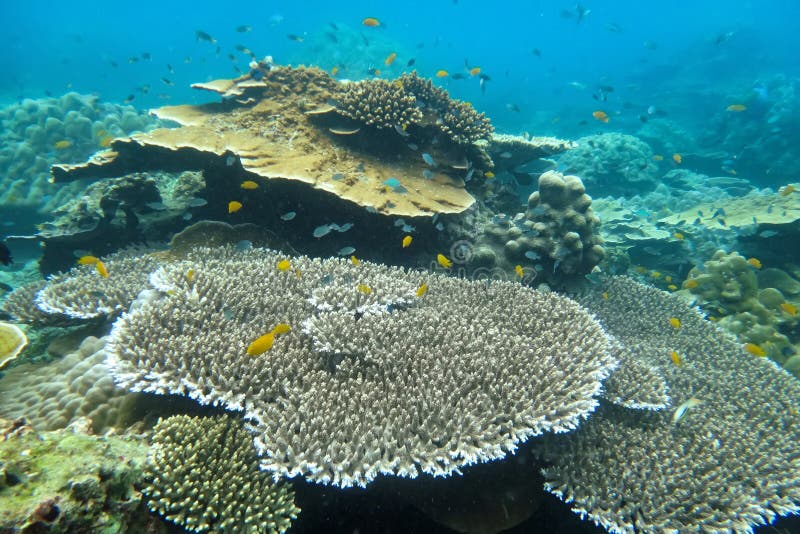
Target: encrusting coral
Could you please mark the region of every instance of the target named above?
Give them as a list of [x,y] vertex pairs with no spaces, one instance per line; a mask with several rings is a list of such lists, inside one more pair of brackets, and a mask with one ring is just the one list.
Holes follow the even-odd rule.
[[150,278],[152,286],[113,327],[109,365],[118,384],[131,390],[179,394],[242,411],[254,426],[262,467],[279,475],[298,476],[338,486],[365,485],[381,473],[412,477],[421,472],[445,476],[473,463],[502,457],[532,435],[570,430],[595,408],[602,381],[616,362],[607,351],[607,336],[577,304],[555,294],[536,292],[519,284],[471,282],[361,262],[358,266],[341,259],[286,258],[274,252],[259,250],[237,253],[230,249],[198,249],[182,262],[162,266]]
[[163,419],[155,426],[150,453],[150,461],[144,469],[148,484],[143,491],[147,498],[150,509],[193,532],[229,532],[246,533],[285,532],[300,511],[294,502],[294,494],[289,485],[273,482],[268,474],[259,470],[258,459],[249,434],[243,427],[243,423],[229,416],[195,417],[180,415]]
[[[549,463],[543,471],[547,489],[569,503],[574,511],[613,532],[752,532],[752,527],[769,523],[777,516],[796,513],[800,508],[800,459],[797,445],[800,440],[800,383],[769,360],[746,353],[735,341],[682,299],[626,278],[611,278],[580,299],[613,337],[634,350],[630,353],[655,369],[667,380],[673,408],[659,411],[630,410],[606,403],[574,432],[543,436],[539,452]],[[670,352],[675,351],[679,359],[673,361]]]

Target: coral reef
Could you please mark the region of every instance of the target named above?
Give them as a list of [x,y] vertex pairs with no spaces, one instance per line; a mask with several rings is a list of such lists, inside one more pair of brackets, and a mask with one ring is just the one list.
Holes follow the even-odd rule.
[[[344,135],[329,118],[333,109],[327,102],[337,92],[337,82],[320,69],[277,67],[268,71],[261,80],[209,82],[196,87],[225,94],[235,90],[242,97],[200,106],[169,106],[152,111],[157,117],[180,123],[180,128],[166,128],[111,141],[111,148],[82,165],[56,165],[51,169],[56,182],[91,176],[104,177],[151,169],[180,170],[204,169],[211,208],[221,215],[226,213],[227,202],[243,195],[238,185],[245,180],[266,184],[278,198],[283,194],[300,202],[324,201],[331,196],[384,214],[431,217],[437,213],[460,213],[473,204],[475,199],[465,190],[462,181],[437,171],[430,180],[423,175],[430,167],[403,142],[398,142],[396,154],[387,154],[385,149],[369,151],[353,146],[352,135]],[[388,187],[386,181],[400,183],[403,187]],[[358,139],[369,142],[366,133]],[[402,139],[395,131],[392,136]]]
[[120,428],[127,425],[129,415],[126,408],[136,396],[116,387],[104,364],[106,356],[105,348],[106,340],[89,337],[81,343],[78,350],[48,364],[21,364],[7,371],[0,381],[0,416],[11,418],[24,417],[40,430],[60,430],[80,418],[87,418],[94,433],[101,433],[111,428]]
[[69,93],[59,98],[29,99],[0,110],[0,174],[3,178],[0,201],[3,206],[33,207],[45,213],[79,193],[79,184],[74,187],[56,186],[49,183],[49,166],[57,162],[80,162],[102,147],[113,137],[128,135],[136,131],[146,131],[158,122],[132,107],[100,102],[95,97]]
[[28,342],[27,337],[20,328],[13,324],[5,322],[0,322],[0,371],[19,355],[26,346]]
[[592,199],[586,194],[581,180],[574,176],[564,176],[554,171],[548,171],[539,177],[539,190],[529,196],[527,211],[512,218],[489,223],[477,240],[471,263],[472,269],[488,269],[499,267],[508,272],[513,272],[515,265],[532,265],[535,269],[537,281],[558,283],[564,279],[591,272],[604,256],[602,241],[597,232],[599,220],[591,210]]
[[[782,331],[791,331],[798,321],[797,317],[782,310],[780,305],[787,302],[787,296],[796,296],[798,283],[782,271],[773,268],[766,270],[763,276],[757,274],[757,267],[736,252],[717,251],[701,268],[694,267],[689,273],[683,286],[696,296],[701,307],[723,327],[732,332],[744,343],[751,343],[760,347],[772,358],[781,364],[785,362],[791,341]],[[787,294],[782,293],[778,287],[782,287]]]
[[338,96],[337,112],[361,123],[379,128],[406,128],[412,124],[419,124],[423,117],[414,95],[405,90],[401,84],[395,84],[383,79],[375,79],[350,83],[345,85]]
[[252,438],[243,427],[243,423],[229,416],[206,417],[174,416],[162,420],[155,426],[146,474],[149,483],[143,490],[150,509],[193,532],[239,532],[244,533],[285,532],[300,511],[294,502],[294,495],[289,484],[273,483],[268,474],[258,469],[258,458],[252,444]]
[[[632,410],[605,404],[573,433],[543,436],[539,452],[549,461],[544,473],[547,489],[569,503],[575,512],[614,532],[686,532],[727,531],[750,532],[754,526],[769,523],[777,516],[795,513],[800,509],[800,480],[797,467],[797,444],[800,439],[800,383],[769,360],[748,354],[729,336],[678,297],[624,278],[610,278],[580,300],[618,341],[630,347],[643,346],[649,349],[630,353],[658,370],[667,381],[674,409],[657,411]],[[670,362],[669,351],[680,353],[681,365]],[[679,319],[678,329],[669,319]]]
[[[298,476],[338,486],[365,485],[381,473],[412,477],[421,472],[445,476],[465,465],[502,457],[530,436],[573,428],[594,409],[602,381],[616,361],[606,352],[607,338],[588,315],[566,298],[505,282],[489,284],[411,272],[361,261],[359,265],[340,259],[290,258],[265,250],[199,249],[182,262],[166,265],[151,275],[152,286],[113,327],[109,365],[118,384],[131,390],[187,395],[205,404],[216,403],[244,413],[258,431],[255,440],[264,468],[279,475]],[[288,333],[274,334],[280,324],[289,324]]]
[[0,529],[4,532],[56,533],[71,532],[151,532],[155,534],[168,532],[164,524],[148,514],[138,490],[141,483],[143,465],[146,460],[147,446],[140,438],[112,436],[102,437],[88,435],[78,422],[68,429],[52,432],[37,432],[23,421],[0,420],[0,431],[3,435],[0,446]]
[[583,137],[577,140],[577,146],[563,153],[559,158],[559,162],[564,172],[580,176],[589,191],[596,196],[627,196],[634,192],[638,193],[655,188],[658,182],[659,174],[657,166],[653,163],[653,153],[648,145],[634,136],[617,133],[608,133]]
[[603,398],[615,405],[631,409],[661,410],[669,406],[670,402],[667,383],[657,368],[646,363],[646,359],[637,357],[636,353],[649,350],[646,346],[634,345],[630,344],[612,343],[612,351],[619,362],[619,366],[604,383]]

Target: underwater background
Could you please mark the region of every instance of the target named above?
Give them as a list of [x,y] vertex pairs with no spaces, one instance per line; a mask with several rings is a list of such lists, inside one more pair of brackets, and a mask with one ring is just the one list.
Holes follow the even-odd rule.
[[791,0],[646,2],[437,0],[426,2],[143,2],[0,2],[0,344],[0,531],[18,532],[665,532],[800,532],[800,206],[800,5]]

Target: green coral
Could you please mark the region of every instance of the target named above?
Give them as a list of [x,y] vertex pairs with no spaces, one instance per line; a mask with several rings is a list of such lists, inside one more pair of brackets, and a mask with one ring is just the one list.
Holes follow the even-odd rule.
[[235,418],[227,416],[200,418],[186,416],[173,416],[158,423],[154,430],[151,460],[148,470],[149,485],[143,490],[149,499],[149,508],[192,532],[285,532],[299,513],[290,485],[273,483],[269,475],[258,468],[259,462],[252,444],[252,437]]

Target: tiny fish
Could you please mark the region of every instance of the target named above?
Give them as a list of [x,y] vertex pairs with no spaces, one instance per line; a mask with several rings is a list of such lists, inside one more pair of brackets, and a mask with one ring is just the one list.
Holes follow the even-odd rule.
[[407,235],[403,238],[402,243],[402,248],[406,248],[410,246],[413,240],[412,236],[408,235]]
[[243,181],[240,185],[241,188],[247,190],[254,190],[258,188],[258,184],[254,181],[250,180],[245,180],[247,181]]
[[246,33],[251,31],[252,27],[248,25],[241,25],[236,28],[236,32],[241,33]]
[[444,230],[444,226],[443,223],[440,222],[436,224],[435,227],[438,231],[442,231]]
[[759,345],[752,343],[745,343],[743,347],[748,353],[754,356],[761,357],[766,357],[766,351]]
[[797,308],[793,305],[787,302],[783,302],[779,305],[782,310],[788,314],[793,317],[797,317]]
[[281,335],[287,333],[291,331],[291,328],[289,324],[285,323],[278,323],[273,329],[271,333],[274,335]]
[[256,356],[265,353],[271,349],[275,340],[275,336],[272,331],[261,336],[252,342],[247,348],[246,353],[251,356]]
[[362,284],[358,284],[357,286],[357,290],[362,293],[366,295],[370,295],[372,292],[372,287],[371,289],[368,285]]
[[700,404],[702,402],[698,399],[693,397],[688,400],[679,406],[674,412],[672,420],[673,424],[677,424],[684,416],[688,410]]
[[416,229],[414,226],[407,224],[406,224],[402,226],[401,230],[406,233],[412,233],[416,231]]
[[609,294],[608,292],[605,292],[601,293],[601,297],[605,300],[608,300],[609,298]]
[[251,241],[247,240],[240,240],[235,244],[235,248],[237,252],[245,252],[252,249],[253,248],[253,244]]
[[282,259],[276,264],[276,268],[280,271],[284,272],[288,271],[291,267],[290,262],[288,259]]
[[446,269],[450,269],[452,266],[452,261],[442,254],[438,254],[437,257],[437,263],[442,267]]
[[294,34],[288,34],[287,37],[288,39],[296,42],[301,43],[304,41],[304,37]]
[[394,123],[393,127],[398,134],[404,137],[408,137],[410,134],[406,131],[407,127],[407,125],[401,125]]
[[385,66],[389,66],[396,60],[397,56],[398,55],[394,52],[393,52],[388,55],[384,61]]
[[686,237],[681,233],[679,232],[675,232],[674,234],[673,232],[673,237],[678,240],[682,240]]
[[417,288],[416,292],[416,296],[419,298],[423,297],[427,292],[428,288],[428,284],[427,283],[423,283]]
[[540,258],[540,254],[534,251],[530,251],[525,252],[524,256],[529,259],[532,260],[536,260]]
[[597,110],[593,112],[592,111],[592,116],[597,120],[604,123],[609,123],[610,119],[606,112],[601,110]]
[[424,169],[422,173],[424,178],[428,180],[432,180],[433,179],[435,175],[433,172],[428,169]]
[[756,258],[752,257],[746,260],[748,264],[755,268],[756,269],[761,269],[762,267],[762,262]]
[[296,212],[292,211],[290,211],[280,216],[281,220],[285,221],[289,221],[293,220],[296,216]]
[[199,30],[198,29],[195,33],[197,42],[198,41],[203,41],[208,42],[212,44],[216,44],[217,41],[209,34],[203,31]]
[[193,207],[200,207],[204,206],[208,204],[207,200],[200,198],[190,198],[188,202],[187,203],[188,206]]
[[653,157],[653,160],[656,161],[662,161],[664,160],[664,156],[659,154],[655,154]]
[[76,261],[80,265],[95,265],[100,261],[97,257],[89,255],[86,255],[81,257]]
[[230,201],[228,204],[228,213],[231,214],[238,212],[243,206],[244,205],[240,202],[236,201]]
[[407,63],[407,67],[410,67],[414,65],[415,63],[415,58],[411,58]]
[[669,284],[667,287],[668,290],[673,291],[675,291],[679,288],[674,284]]
[[169,79],[165,77],[161,77],[161,82],[168,86],[174,86],[174,83]]
[[449,77],[449,72],[447,70],[441,69],[436,71],[435,76],[438,78],[446,78],[448,75]]
[[698,287],[699,285],[698,281],[695,279],[688,279],[683,282],[683,287],[688,289],[692,289]]
[[382,24],[379,20],[379,19],[372,17],[367,17],[362,20],[362,25],[366,26],[367,27],[378,27],[382,26]]
[[789,184],[785,186],[779,191],[780,196],[787,196],[796,190],[794,186],[791,184]]
[[312,235],[316,238],[320,238],[324,236],[329,234],[331,230],[331,226],[327,224],[318,226],[314,229]]
[[766,230],[759,233],[759,236],[763,238],[769,238],[778,235],[777,231],[770,230]]
[[678,318],[674,317],[670,317],[668,321],[669,321],[669,323],[673,328],[677,330],[681,327],[681,322]]
[[743,104],[733,104],[726,107],[726,110],[730,112],[741,112],[746,111],[747,107]]
[[107,278],[109,277],[109,273],[105,265],[102,261],[98,260],[95,264],[95,267],[97,271],[102,277]]
[[347,256],[351,255],[356,251],[355,247],[349,246],[341,248],[337,251],[337,255],[342,256]]
[[351,262],[353,266],[359,266],[360,264],[360,260],[354,255],[350,257],[350,262]]
[[517,264],[514,268],[516,274],[519,278],[523,278],[524,276],[524,271],[521,265]]
[[54,148],[58,150],[64,150],[69,148],[72,146],[72,142],[68,140],[60,140],[54,143]]
[[677,164],[681,164],[682,162],[682,155],[678,153],[676,153],[672,155],[672,160]]
[[493,172],[489,171],[488,171],[484,173],[484,177],[488,179],[491,179],[495,177],[495,175]]
[[422,153],[422,158],[426,164],[432,167],[436,167],[436,163],[435,161],[431,155],[427,153]]
[[342,233],[346,232],[351,229],[354,225],[354,223],[349,222],[341,225],[332,224],[330,225],[331,229],[334,229],[339,232]]
[[406,223],[404,219],[400,218],[399,218],[394,221],[394,226],[397,227],[404,226]]
[[678,367],[682,366],[683,362],[682,357],[681,359],[680,355],[674,350],[670,352],[670,358],[673,364]]
[[340,181],[344,179],[345,177],[345,175],[341,173],[334,173],[331,178],[336,181]]

